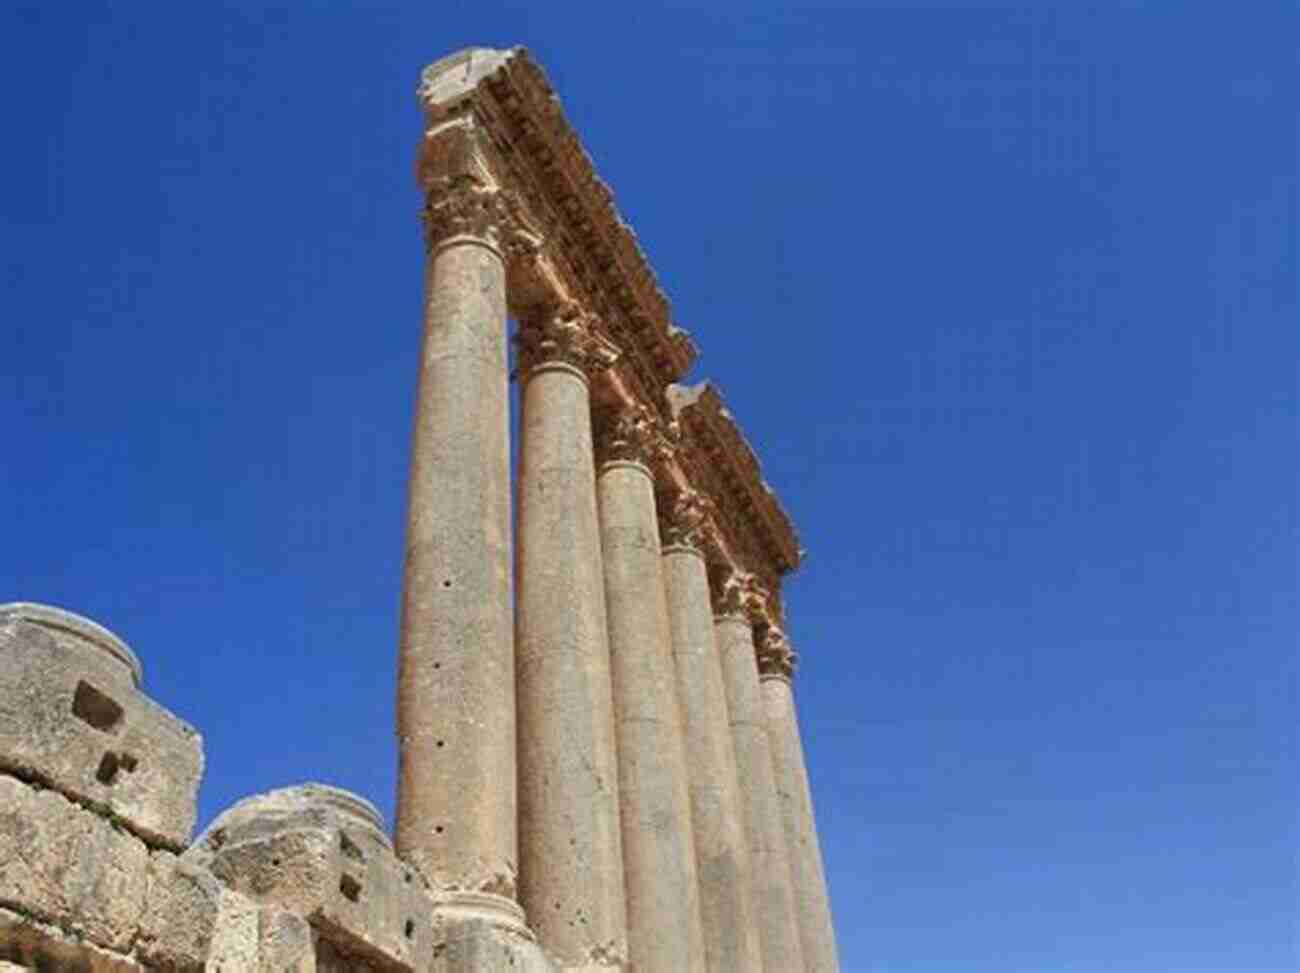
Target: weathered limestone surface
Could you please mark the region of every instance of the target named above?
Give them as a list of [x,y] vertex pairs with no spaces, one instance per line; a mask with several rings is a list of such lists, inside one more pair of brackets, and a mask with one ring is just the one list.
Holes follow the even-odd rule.
[[782,633],[770,629],[761,637],[759,651],[760,681],[766,727],[772,752],[774,775],[790,861],[793,891],[803,953],[808,970],[818,973],[832,973],[839,969],[830,906],[794,701],[792,681],[795,658]]
[[[648,467],[634,460],[612,459],[602,464],[597,482],[613,679],[630,958],[634,970],[669,973],[705,969],[704,948],[680,712],[673,669],[653,482]],[[632,431],[606,428],[606,452],[619,452],[618,435],[625,450]]]
[[306,917],[323,937],[350,955],[404,969],[416,969],[434,947],[433,915],[435,900],[417,871],[394,856],[377,811],[369,803],[345,791],[316,783],[281,789],[245,799],[218,816],[187,856],[252,900]]
[[129,648],[110,632],[86,618],[49,606],[18,603],[0,607],[0,769],[56,789],[77,801],[97,807],[153,845],[181,849],[188,842],[195,818],[195,798],[203,767],[202,742],[196,731],[138,691],[141,668]]
[[426,317],[412,453],[402,615],[398,711],[400,763],[396,848],[438,888],[493,892],[509,899],[515,896],[516,851],[514,654],[511,610],[508,409],[505,275],[495,209],[480,187],[461,185],[431,192],[426,221],[430,246],[426,286]]
[[599,365],[587,325],[570,321],[527,322],[521,358],[523,380],[518,510],[517,680],[519,717],[520,893],[530,923],[546,950],[565,968],[618,966],[627,960],[627,940],[609,654],[596,497],[587,371]]
[[150,881],[150,850],[137,838],[52,790],[34,788],[12,777],[0,776],[0,906],[73,931],[106,949],[128,953],[138,932]]
[[707,968],[714,973],[762,968],[748,847],[739,796],[734,743],[727,716],[727,703],[713,626],[708,577],[702,555],[696,547],[680,543],[664,548],[663,557],[676,678],[683,712],[694,840],[696,849]]
[[743,813],[749,842],[752,879],[764,967],[768,972],[805,969],[791,888],[791,874],[780,809],[777,802],[770,745],[764,724],[751,622],[744,615],[722,614],[715,619],[715,632],[723,670],[729,717],[735,747]]

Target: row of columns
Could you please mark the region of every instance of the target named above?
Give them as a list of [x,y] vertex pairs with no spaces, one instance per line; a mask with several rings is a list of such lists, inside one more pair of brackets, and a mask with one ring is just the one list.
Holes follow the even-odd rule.
[[647,412],[627,407],[604,414],[593,432],[590,380],[618,356],[590,315],[566,300],[534,308],[519,321],[519,373],[522,385],[515,563],[511,572],[506,311],[508,212],[497,190],[464,180],[430,196],[425,213],[428,244],[425,329],[414,435],[403,603],[398,708],[400,764],[396,845],[454,907],[466,905],[518,932],[530,927],[564,968],[631,967],[642,971],[835,970],[834,941],[790,685],[794,657],[758,609],[764,599],[750,578],[735,571],[710,579],[701,542],[708,518],[698,496],[657,484],[650,455],[664,442]]

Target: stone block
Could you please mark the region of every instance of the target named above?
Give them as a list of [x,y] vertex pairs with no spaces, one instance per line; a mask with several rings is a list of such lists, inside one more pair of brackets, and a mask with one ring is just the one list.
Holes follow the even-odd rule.
[[254,970],[258,968],[260,937],[260,909],[252,900],[229,890],[209,872],[163,851],[154,854],[145,907],[141,918],[138,952],[148,966],[169,969]]
[[421,876],[395,856],[378,812],[367,802],[347,792],[317,783],[276,790],[241,801],[218,817],[184,857],[211,869],[226,885],[262,903],[305,916],[321,936],[343,954],[382,968],[421,969],[420,958],[428,955],[433,946],[433,901]]
[[[553,973],[557,968],[548,959],[538,944],[531,939],[488,921],[469,919],[461,921],[451,921],[439,924],[437,939],[432,952],[432,962],[427,968],[430,973],[494,973],[505,970],[515,973]],[[600,965],[599,969],[608,971],[609,967]]]
[[202,743],[197,731],[140,693],[141,667],[128,647],[109,631],[82,617],[47,606],[11,603],[0,609],[0,770],[47,785],[86,805],[102,810],[152,845],[180,851],[188,843],[196,815],[196,794],[203,767]]
[[0,775],[0,907],[64,928],[109,949],[128,953],[135,937],[148,886],[150,866],[149,850],[139,839],[53,790],[35,788],[15,778]]
[[51,971],[74,971],[78,973],[145,973],[145,969],[135,957],[109,951],[59,927],[10,910],[0,907],[0,973],[23,973]]

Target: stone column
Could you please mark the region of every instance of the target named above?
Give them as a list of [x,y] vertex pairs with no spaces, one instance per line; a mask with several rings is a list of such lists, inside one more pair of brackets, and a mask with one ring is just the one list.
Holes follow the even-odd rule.
[[705,969],[696,866],[677,689],[673,669],[653,478],[647,463],[656,435],[648,409],[626,409],[602,416],[598,425],[597,455],[600,461],[597,482],[613,688],[630,959],[632,968],[643,973],[688,973]]
[[424,333],[415,416],[405,554],[397,712],[400,757],[395,848],[440,890],[458,889],[497,909],[512,923],[522,918],[515,903],[516,833],[514,653],[511,617],[507,353],[505,275],[500,241],[507,216],[499,192],[468,180],[434,182],[424,213],[428,251]]
[[772,754],[774,776],[790,860],[793,891],[802,949],[807,970],[819,973],[833,973],[839,969],[828,895],[792,690],[792,680],[797,658],[784,635],[777,628],[768,628],[759,635],[757,656],[766,727]]
[[522,382],[521,454],[518,475],[518,599],[516,603],[521,901],[543,945],[566,968],[619,967],[628,957],[608,636],[595,483],[588,374],[612,363],[615,350],[598,336],[593,319],[570,308],[520,323],[520,370]]
[[695,843],[707,969],[712,973],[761,970],[762,963],[745,826],[739,794],[734,742],[727,718],[727,701],[714,632],[708,576],[699,540],[705,514],[697,494],[681,494],[665,511],[661,521],[664,570],[677,690],[681,705],[685,737],[693,835]]
[[721,583],[715,593],[715,630],[721,661],[731,729],[735,746],[741,799],[750,852],[753,894],[756,907],[764,969],[772,973],[805,969],[794,909],[789,859],[773,775],[772,755],[764,721],[750,614],[754,611],[757,596],[750,577],[733,574]]

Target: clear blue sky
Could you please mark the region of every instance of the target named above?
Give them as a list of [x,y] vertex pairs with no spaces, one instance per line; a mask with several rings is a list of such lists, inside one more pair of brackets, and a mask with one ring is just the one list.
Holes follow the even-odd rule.
[[1294,973],[1297,889],[1297,44],[1300,16],[1295,3],[930,4],[708,5],[495,3],[8,2],[0,16],[5,274],[0,318],[0,597],[56,602],[119,631],[144,659],[147,691],[206,735],[202,821],[245,794],[310,778],[361,791],[391,814],[394,779],[393,691],[406,472],[420,323],[422,249],[411,160],[421,124],[412,93],[421,65],[467,44],[527,45],[544,66],[703,354],[693,376],[717,379],[799,527],[810,557],[789,585],[792,638],[805,658],[797,689],[845,969],[888,973]]

